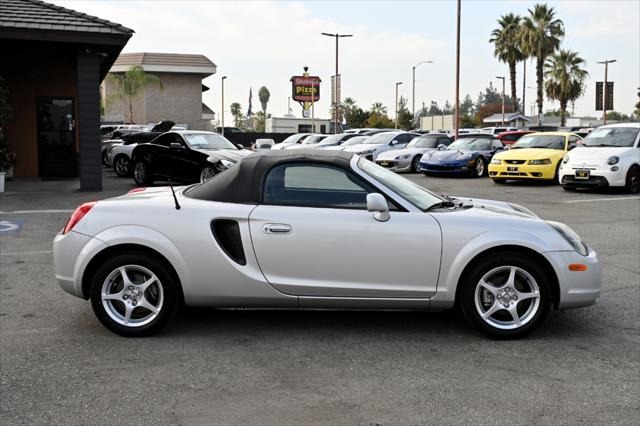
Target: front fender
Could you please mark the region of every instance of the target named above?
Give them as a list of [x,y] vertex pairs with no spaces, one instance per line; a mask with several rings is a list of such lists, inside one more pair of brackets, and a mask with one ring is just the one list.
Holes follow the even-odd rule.
[[[456,289],[462,273],[467,265],[477,256],[485,251],[503,246],[517,246],[529,249],[541,254],[550,251],[558,251],[560,246],[549,242],[532,233],[513,228],[495,229],[481,233],[466,241],[463,246],[447,245],[446,237],[443,243],[443,251],[440,276],[438,282],[437,291],[431,303],[434,309],[445,309],[451,307],[455,301]],[[567,248],[562,246],[563,250]]]
[[182,285],[184,293],[187,294],[191,284],[190,274],[184,259],[175,245],[169,238],[160,232],[151,228],[139,225],[123,225],[109,228],[102,231],[93,237],[112,247],[125,244],[133,244],[147,247],[159,253],[168,260],[175,270]]

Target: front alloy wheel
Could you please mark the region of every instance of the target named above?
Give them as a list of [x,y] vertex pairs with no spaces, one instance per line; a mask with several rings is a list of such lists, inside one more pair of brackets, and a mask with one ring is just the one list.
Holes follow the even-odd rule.
[[115,158],[114,163],[114,170],[119,177],[126,177],[129,173],[129,169],[130,163],[129,159],[124,155],[120,155]]
[[476,159],[474,170],[474,176],[478,177],[482,177],[484,175],[485,169],[485,165],[484,161],[482,157],[480,157]]

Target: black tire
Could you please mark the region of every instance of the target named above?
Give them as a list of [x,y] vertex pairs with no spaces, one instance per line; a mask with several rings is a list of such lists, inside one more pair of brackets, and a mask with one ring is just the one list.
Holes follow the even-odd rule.
[[506,183],[506,179],[497,178],[493,178],[493,182],[497,184],[504,184]]
[[119,154],[114,158],[113,163],[113,167],[116,174],[120,177],[125,177],[129,176],[132,170],[131,169],[130,159],[124,154]]
[[105,167],[109,167],[108,166],[107,154],[108,150],[103,150],[102,153],[102,162]]
[[626,181],[625,188],[626,192],[631,193],[638,193],[640,190],[640,167],[634,164],[629,170],[626,177]]
[[[522,337],[537,329],[544,321],[549,311],[551,303],[551,279],[538,263],[523,256],[505,252],[503,253],[494,253],[471,266],[465,273],[460,282],[461,286],[458,303],[466,320],[474,327],[490,337],[497,339],[514,339]],[[501,267],[506,268],[514,267],[523,270],[531,276],[538,288],[539,299],[536,307],[536,298],[518,300],[516,299],[505,303],[511,303],[519,310],[525,310],[525,316],[529,311],[529,316],[521,326],[516,326],[515,321],[512,329],[503,329],[489,323],[499,321],[502,317],[506,322],[513,318],[506,310],[501,307],[502,303],[497,299],[513,293],[501,293],[500,297],[490,296],[500,309],[488,317],[488,320],[483,320],[476,304],[476,297],[483,298],[476,294],[476,288],[483,277]],[[520,286],[519,291],[525,290],[527,281],[521,277],[516,279],[516,286]]]
[[559,171],[561,165],[561,161],[563,160],[559,160],[557,165],[556,168],[553,180],[552,181],[553,184],[560,184]]
[[423,172],[424,176],[428,177],[432,175],[428,172],[425,171]]
[[416,156],[412,159],[410,171],[417,174],[421,156]]
[[[128,337],[142,337],[156,333],[174,316],[179,306],[179,294],[178,284],[166,266],[146,254],[135,252],[126,252],[107,259],[104,264],[99,267],[92,279],[90,296],[92,307],[96,316],[103,325],[114,333]],[[124,302],[120,300],[111,303],[112,310],[108,312],[102,300],[102,290],[106,280],[121,267],[126,266],[135,266],[145,268],[153,273],[158,278],[157,284],[153,284],[144,292],[150,301],[153,296],[152,292],[155,290],[155,294],[162,294],[162,301],[159,311],[151,321],[143,325],[135,326],[126,326],[116,321],[112,316],[124,311],[124,303],[133,303],[129,297],[129,302]],[[140,306],[133,308],[132,318],[135,322],[135,315],[144,318],[145,313],[150,316],[151,312]],[[119,283],[117,279],[113,279],[115,290],[122,285],[121,279]],[[127,272],[131,279],[135,279],[135,274]],[[158,293],[160,285],[163,292]]]
[[153,184],[153,173],[150,166],[146,161],[138,160],[134,165],[133,170],[133,174],[134,180],[138,186],[149,186]]
[[472,171],[470,173],[472,177],[484,177],[487,172],[487,167],[486,162],[483,157],[478,157],[474,163]]

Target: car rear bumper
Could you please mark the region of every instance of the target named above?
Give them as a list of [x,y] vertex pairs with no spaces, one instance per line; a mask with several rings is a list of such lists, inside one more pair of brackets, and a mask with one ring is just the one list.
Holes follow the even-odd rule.
[[489,176],[493,178],[504,179],[535,179],[550,180],[555,178],[556,164],[544,165],[531,165],[524,163],[522,164],[490,164],[488,168]]
[[[543,254],[553,266],[558,277],[560,291],[558,309],[564,309],[577,308],[595,304],[600,297],[602,284],[602,271],[600,263],[594,250],[590,249],[588,256],[583,256],[574,251],[569,251],[547,252]],[[572,264],[579,264],[584,265],[588,268],[583,271],[573,271],[568,268]]]

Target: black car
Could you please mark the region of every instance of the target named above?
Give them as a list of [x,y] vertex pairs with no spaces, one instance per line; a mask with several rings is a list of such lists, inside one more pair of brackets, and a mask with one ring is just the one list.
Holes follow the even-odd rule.
[[133,174],[135,182],[139,185],[150,185],[156,180],[165,180],[188,183],[205,181],[235,164],[239,159],[251,153],[240,145],[236,145],[217,133],[202,131],[171,131],[161,135],[149,143],[139,145],[133,150],[131,163],[133,167]]

